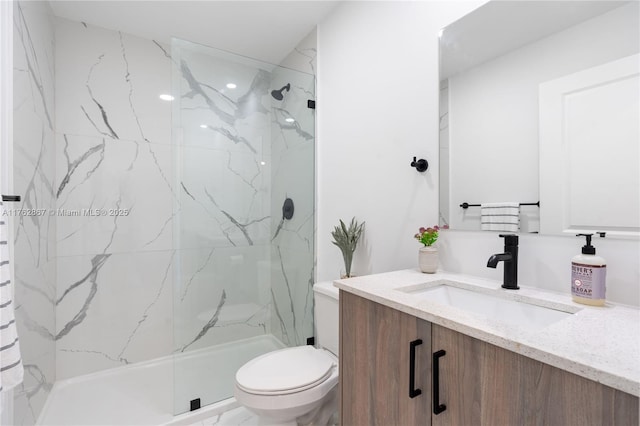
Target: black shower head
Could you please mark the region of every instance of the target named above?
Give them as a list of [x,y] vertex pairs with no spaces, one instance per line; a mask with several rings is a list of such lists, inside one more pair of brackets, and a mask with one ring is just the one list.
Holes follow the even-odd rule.
[[272,97],[277,100],[283,100],[284,96],[283,97],[283,93],[286,89],[287,93],[290,89],[290,85],[288,82],[286,85],[279,90],[272,90],[271,93]]

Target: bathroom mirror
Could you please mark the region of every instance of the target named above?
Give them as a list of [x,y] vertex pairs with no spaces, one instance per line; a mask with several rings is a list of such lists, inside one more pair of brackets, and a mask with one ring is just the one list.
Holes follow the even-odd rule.
[[579,232],[606,232],[608,237],[638,237],[640,229],[640,139],[638,103],[639,2],[633,1],[491,1],[443,29],[440,35],[440,222],[458,230],[481,230],[481,203],[520,202],[520,232],[573,236]]

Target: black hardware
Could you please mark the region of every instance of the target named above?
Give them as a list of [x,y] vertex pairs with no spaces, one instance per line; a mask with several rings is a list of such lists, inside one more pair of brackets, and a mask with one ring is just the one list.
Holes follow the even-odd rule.
[[432,383],[433,405],[433,412],[436,416],[446,410],[446,404],[440,404],[439,391],[439,359],[447,354],[445,350],[440,350],[432,354]]
[[417,160],[416,159],[415,155],[411,164],[410,163],[411,167],[415,167],[418,172],[423,172],[427,170],[428,168],[428,164],[427,160],[423,159]]
[[315,346],[315,339],[313,335],[312,337],[308,337],[306,340],[306,344],[308,345]]
[[190,411],[194,411],[200,409],[201,407],[201,399],[199,398],[197,398],[190,401]]
[[307,103],[307,107],[310,109],[316,109],[316,101],[314,100],[308,100]]
[[292,199],[288,198],[286,198],[283,204],[282,210],[283,214],[283,219],[285,219],[289,220],[293,217],[294,211],[294,204]]
[[21,200],[21,196],[19,195],[2,195],[2,201],[5,202],[20,202]]
[[593,234],[584,234],[580,233],[582,234],[578,234],[575,236],[582,236],[586,237],[586,245],[583,246],[581,252],[583,254],[591,255],[595,255],[596,253],[596,249],[591,243]]
[[600,238],[605,238],[606,236],[606,232],[597,232],[597,235],[598,233]]
[[500,234],[498,237],[505,238],[504,253],[496,254],[492,255],[488,260],[487,267],[496,268],[498,262],[502,261],[504,262],[503,283],[502,288],[511,290],[515,290],[519,289],[517,282],[518,247],[519,237],[514,234]]
[[[464,202],[458,206],[462,207],[460,208],[466,209],[470,207],[479,207],[482,205],[480,204],[470,204],[466,202]],[[520,206],[536,206],[540,207],[540,203],[539,201],[535,203],[519,203]]]
[[288,83],[280,89],[278,90],[272,90],[271,93],[272,97],[277,100],[283,100],[284,97],[283,92],[286,91],[288,92],[292,86]]
[[421,339],[418,339],[410,342],[410,355],[409,378],[409,397],[414,398],[422,393],[420,389],[415,389],[415,376],[416,346],[420,345],[423,343]]

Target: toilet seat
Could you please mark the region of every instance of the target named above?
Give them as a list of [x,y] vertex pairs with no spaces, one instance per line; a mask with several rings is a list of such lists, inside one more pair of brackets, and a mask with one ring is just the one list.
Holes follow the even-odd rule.
[[242,391],[255,395],[286,395],[301,392],[317,386],[327,380],[334,372],[337,365],[335,357],[331,355],[327,351],[307,345],[298,347],[287,348],[265,354],[252,360],[240,368],[236,374],[236,386]]

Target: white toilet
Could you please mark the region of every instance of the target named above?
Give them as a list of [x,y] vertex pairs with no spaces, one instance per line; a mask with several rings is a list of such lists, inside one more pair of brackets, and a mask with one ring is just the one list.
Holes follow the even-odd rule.
[[262,355],[248,362],[237,371],[234,394],[237,401],[251,411],[259,415],[259,424],[280,425],[310,424],[319,425],[332,424],[338,408],[337,394],[338,374],[338,289],[334,287],[330,281],[314,284],[315,311],[314,316],[316,332],[315,337],[316,347],[307,345],[282,349]]

